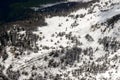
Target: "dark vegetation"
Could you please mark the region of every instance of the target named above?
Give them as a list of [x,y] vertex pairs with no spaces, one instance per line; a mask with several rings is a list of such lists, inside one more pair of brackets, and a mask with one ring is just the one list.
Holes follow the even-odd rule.
[[[65,0],[2,0],[0,3],[0,24],[8,22],[12,22],[18,20],[23,20],[30,17],[32,13],[33,14],[35,12],[31,9],[29,8],[32,7],[39,6],[43,4],[53,3],[63,1],[67,1]],[[72,2],[74,3],[69,3],[69,5],[66,3],[61,4],[63,5],[58,4],[60,5],[56,5],[52,7],[45,8],[43,12],[41,10],[37,11],[43,13],[47,14],[45,13],[53,14],[57,12],[59,14],[58,12],[60,12],[61,15],[61,11],[62,12],[70,10],[75,10],[77,8],[83,7],[85,8],[91,5],[91,3],[93,3],[99,0],[95,0],[87,3],[76,3]]]
[[[113,26],[114,26],[114,22],[115,24],[120,18],[120,14],[113,16],[112,18],[107,20],[108,26]],[[112,28],[113,28],[114,27],[112,27]]]
[[31,10],[27,8],[34,6],[37,6],[43,4],[52,3],[62,1],[60,0],[1,0],[0,5],[0,23],[14,21],[20,19],[26,18],[27,16],[26,15],[31,12]]
[[2,0],[0,4],[0,32],[4,30],[6,31],[7,30],[11,27],[13,27],[13,25],[18,25],[15,27],[21,27],[21,26],[26,29],[31,30],[37,29],[35,28],[38,26],[43,26],[48,25],[45,22],[45,17],[60,16],[65,16],[69,14],[70,12],[78,10],[80,8],[86,8],[92,5],[92,3],[94,3],[100,0],[94,0],[86,3],[78,2],[71,2],[58,4],[53,6],[40,9],[37,11],[33,11],[35,10],[30,9],[30,7],[35,7],[35,6],[37,7],[43,4],[53,3],[63,1],[67,1],[65,0],[43,0],[45,1],[41,0],[12,0],[6,1],[8,0]]
[[100,45],[101,43],[103,46],[105,51],[109,51],[110,53],[110,50],[114,52],[116,52],[120,47],[120,42],[116,40],[118,39],[110,37],[109,36],[105,36],[103,39],[99,39],[98,41]]

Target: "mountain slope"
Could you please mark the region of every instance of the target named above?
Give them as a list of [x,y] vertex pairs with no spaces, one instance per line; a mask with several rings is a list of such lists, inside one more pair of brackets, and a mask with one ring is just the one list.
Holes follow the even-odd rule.
[[[51,17],[47,16],[44,21],[48,24],[44,26],[38,26],[37,30],[33,31],[29,31],[24,29],[21,27],[15,27],[18,25],[14,25],[14,29],[13,27],[9,29],[6,33],[1,34],[2,39],[1,40],[0,39],[2,48],[1,53],[0,68],[1,74],[0,76],[5,80],[5,78],[9,80],[119,80],[120,78],[119,73],[120,75],[120,26],[119,28],[120,22],[119,18],[120,16],[120,1],[118,0],[111,1],[111,0],[103,0],[95,2],[93,1],[94,3],[84,8],[80,8],[72,12],[66,16],[53,16]],[[90,3],[88,2],[82,2],[83,4],[86,3]]]

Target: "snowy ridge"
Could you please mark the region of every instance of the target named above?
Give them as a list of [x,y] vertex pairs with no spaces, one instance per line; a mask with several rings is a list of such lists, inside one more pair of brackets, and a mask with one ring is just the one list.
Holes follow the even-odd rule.
[[[120,0],[100,0],[100,1],[93,4],[89,7],[85,9],[83,8],[71,13],[67,16],[62,17],[58,16],[52,17],[47,17],[45,20],[47,24],[47,26],[38,26],[38,29],[29,34],[36,35],[36,39],[31,42],[30,47],[31,45],[30,50],[26,49],[21,52],[21,47],[10,46],[6,46],[6,51],[8,55],[8,58],[3,61],[3,59],[1,56],[0,63],[1,61],[0,65],[5,67],[2,71],[5,76],[8,77],[8,80],[120,80],[120,29],[119,24],[120,26],[120,19],[119,21],[120,13]],[[28,31],[20,31],[16,33],[19,36],[24,36],[19,39],[24,39],[28,33],[26,32]],[[28,39],[33,40],[28,35]]]
[[66,1],[75,2],[88,2],[93,0],[68,0]]

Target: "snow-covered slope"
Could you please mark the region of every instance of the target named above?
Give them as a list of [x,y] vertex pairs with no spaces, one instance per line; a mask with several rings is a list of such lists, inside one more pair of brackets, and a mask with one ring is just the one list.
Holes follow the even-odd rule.
[[[6,55],[1,56],[0,63],[0,67],[1,73],[3,80],[7,80],[5,79],[12,80],[120,80],[120,26],[120,19],[119,21],[120,15],[120,0],[101,0],[85,8],[79,8],[79,10],[71,12],[69,15],[62,17],[63,16],[46,17],[45,22],[46,20],[47,26],[38,26],[37,30],[30,33],[31,32],[21,29],[19,30],[15,28],[11,28],[7,33],[10,34],[15,37],[15,34],[17,37],[7,42],[7,47],[6,45],[3,51]],[[3,58],[6,56],[7,54],[7,58]],[[19,42],[20,46],[17,44]],[[12,46],[10,45],[12,42]],[[20,45],[23,44],[22,46]]]
[[75,2],[88,2],[93,0],[68,0],[66,1]]

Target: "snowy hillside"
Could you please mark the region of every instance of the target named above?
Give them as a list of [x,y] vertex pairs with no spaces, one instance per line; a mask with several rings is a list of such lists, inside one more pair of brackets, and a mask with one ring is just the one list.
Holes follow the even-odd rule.
[[68,0],[66,1],[75,2],[88,2],[93,0]]
[[[38,25],[37,30],[29,31],[20,27],[19,28],[15,25],[6,32],[0,35],[1,38],[0,43],[1,48],[0,49],[2,49],[1,53],[0,64],[0,79],[3,80],[120,80],[120,19],[120,0],[94,0],[90,1],[84,0],[86,1],[81,3],[84,3],[82,4],[91,2],[92,4],[87,7],[83,7],[71,12],[71,13],[66,16],[53,16],[51,17],[47,16],[44,21],[48,24],[44,26],[39,26]],[[73,0],[68,0],[71,1]]]

